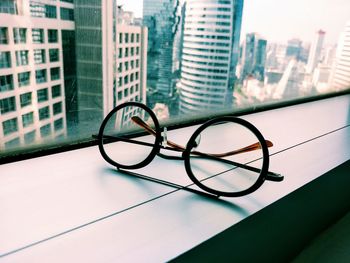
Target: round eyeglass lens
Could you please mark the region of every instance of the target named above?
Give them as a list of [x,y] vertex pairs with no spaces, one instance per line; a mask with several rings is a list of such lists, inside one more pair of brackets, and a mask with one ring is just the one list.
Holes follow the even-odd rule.
[[233,121],[215,123],[207,127],[198,134],[196,138],[189,143],[190,150],[189,161],[189,166],[190,172],[196,180],[200,184],[209,191],[215,192],[238,193],[246,190],[256,184],[261,174],[264,156],[261,144],[258,138],[251,129]]
[[138,106],[132,105],[126,105],[128,106],[123,106],[108,116],[105,121],[105,125],[102,131],[102,143],[101,143],[103,150],[108,158],[116,165],[122,168],[139,168],[148,163],[148,159],[153,158],[155,149],[156,136],[150,134],[146,129],[153,130],[155,129],[155,122],[149,113],[144,109]]

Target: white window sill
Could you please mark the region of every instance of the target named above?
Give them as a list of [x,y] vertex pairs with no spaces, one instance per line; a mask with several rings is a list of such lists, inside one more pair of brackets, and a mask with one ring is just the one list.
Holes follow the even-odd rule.
[[[101,158],[97,146],[4,165],[0,166],[0,260],[6,262],[95,262],[136,261],[167,261],[187,251],[278,200],[344,162],[350,159],[350,127],[341,128],[350,124],[350,94],[325,100],[243,116],[257,127],[267,139],[272,140],[275,146],[270,149],[270,170],[284,175],[286,179],[282,183],[267,182],[253,194],[238,198],[222,198],[218,200],[212,200],[198,195],[120,174]],[[186,174],[183,163],[157,159],[139,172],[144,174],[186,185],[190,182]],[[195,127],[189,127],[183,129],[169,132],[168,138],[184,146]]]

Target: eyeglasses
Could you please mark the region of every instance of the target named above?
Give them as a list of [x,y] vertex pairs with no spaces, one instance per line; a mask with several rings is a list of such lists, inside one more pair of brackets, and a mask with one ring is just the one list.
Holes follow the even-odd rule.
[[[282,181],[284,177],[280,174],[268,171],[269,163],[269,155],[268,148],[273,146],[272,142],[266,140],[255,126],[245,120],[231,116],[217,117],[206,122],[197,128],[188,141],[186,147],[182,146],[167,139],[167,128],[160,129],[160,125],[155,113],[142,103],[134,102],[128,102],[115,107],[106,117],[102,123],[97,137],[100,153],[105,160],[119,170],[128,174],[159,183],[185,190],[214,197],[236,197],[246,195],[256,190],[267,180],[277,182]],[[184,161],[186,172],[193,183],[202,190],[198,190],[192,187],[180,185],[167,181],[128,171],[128,170],[139,169],[148,165],[156,156],[166,159]]]

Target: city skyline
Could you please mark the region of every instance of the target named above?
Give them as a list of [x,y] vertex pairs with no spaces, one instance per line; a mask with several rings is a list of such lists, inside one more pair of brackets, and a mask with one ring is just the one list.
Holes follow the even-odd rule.
[[[311,43],[314,33],[321,29],[327,32],[327,36],[325,39],[325,45],[333,45],[339,42],[339,37],[347,22],[350,18],[348,10],[350,10],[350,1],[346,0],[336,0],[332,1],[326,0],[321,1],[315,0],[304,1],[302,0],[286,0],[282,1],[274,0],[250,0],[244,2],[243,9],[243,15],[241,35],[241,42],[246,34],[255,32],[261,34],[268,42],[285,43],[289,40],[297,37],[305,42]],[[118,5],[123,5],[123,9],[134,12],[136,17],[142,17],[143,0],[117,0]]]

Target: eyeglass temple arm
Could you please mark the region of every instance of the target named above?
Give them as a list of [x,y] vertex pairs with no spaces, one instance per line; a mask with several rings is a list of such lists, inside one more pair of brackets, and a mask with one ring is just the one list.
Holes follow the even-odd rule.
[[[256,150],[261,149],[261,146],[259,142],[253,144],[240,149],[224,153],[216,154],[210,154],[213,156],[221,158],[221,157],[225,157],[237,154],[239,154]],[[150,126],[137,116],[130,117],[135,123],[143,128],[150,134],[156,136],[156,133]],[[168,147],[169,146],[175,148],[182,151],[185,151],[185,147],[184,147],[169,140],[167,140]],[[267,147],[272,147],[273,143],[269,140],[265,140]],[[196,151],[192,152],[196,154]]]

